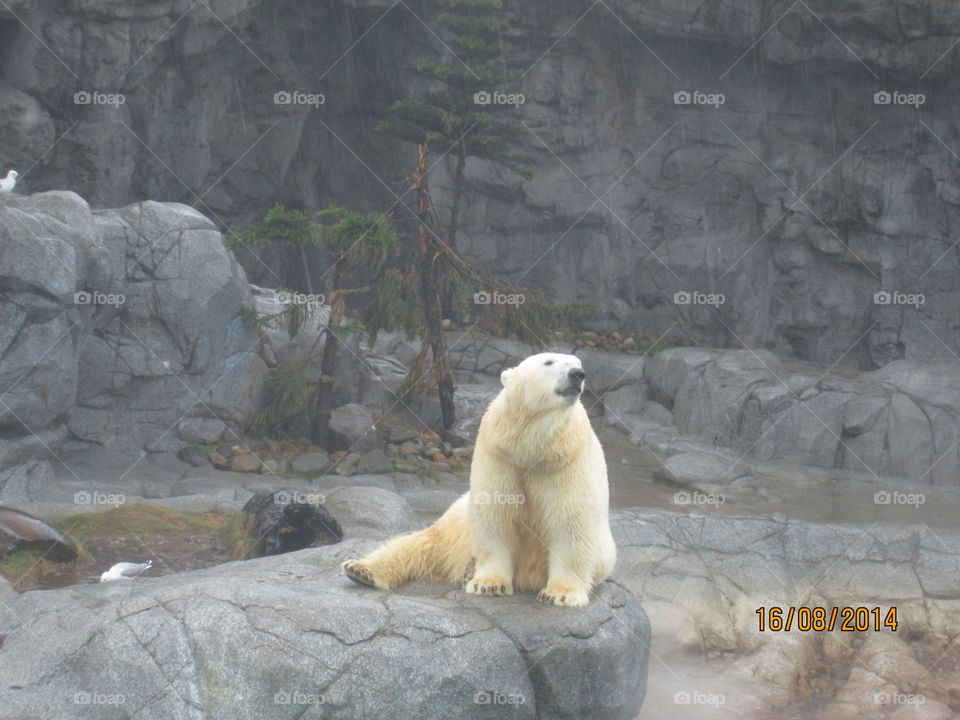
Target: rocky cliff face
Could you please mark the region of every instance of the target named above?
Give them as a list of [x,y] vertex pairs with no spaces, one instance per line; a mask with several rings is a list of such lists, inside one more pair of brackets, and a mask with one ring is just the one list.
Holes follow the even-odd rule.
[[[540,162],[533,180],[525,183],[481,162],[471,162],[461,247],[487,269],[545,289],[556,301],[587,301],[598,308],[593,325],[671,336],[713,346],[762,348],[806,359],[877,367],[895,359],[949,358],[960,349],[955,323],[957,305],[960,129],[954,115],[959,8],[937,0],[885,3],[674,2],[564,2],[512,3],[527,45],[517,122],[526,127],[524,142]],[[395,180],[408,172],[412,153],[371,130],[384,106],[411,87],[413,59],[443,48],[429,29],[432,13],[423,3],[347,2],[281,5],[260,0],[203,3],[21,2],[0,11],[0,140],[32,189],[72,188],[102,207],[151,198],[189,203],[220,224],[253,219],[277,201],[314,209],[335,201],[377,210],[392,202]],[[241,258],[254,280],[269,286],[307,283],[301,267],[277,249]],[[449,167],[442,160],[435,169],[436,205],[444,211]],[[298,92],[304,97],[277,105],[274,94]]]

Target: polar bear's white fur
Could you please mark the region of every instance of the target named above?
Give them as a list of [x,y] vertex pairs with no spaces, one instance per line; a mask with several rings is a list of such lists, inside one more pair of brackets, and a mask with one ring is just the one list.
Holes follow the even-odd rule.
[[464,584],[468,593],[493,595],[512,594],[513,590],[539,590],[538,600],[558,605],[577,606],[587,605],[590,589],[607,578],[614,565],[616,552],[608,521],[608,481],[603,451],[580,401],[585,375],[578,357],[542,352],[501,373],[503,387],[482,418],[472,461],[469,489],[430,528],[393,539],[363,559],[344,562],[344,573],[356,582],[384,589],[421,577]]

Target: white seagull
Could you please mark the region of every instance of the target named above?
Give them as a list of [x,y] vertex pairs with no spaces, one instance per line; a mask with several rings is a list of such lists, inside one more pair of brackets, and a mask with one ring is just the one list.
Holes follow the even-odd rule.
[[100,583],[118,580],[131,580],[152,567],[152,561],[148,561],[143,563],[120,562],[114,565],[100,576]]
[[4,197],[10,193],[14,189],[19,172],[13,170],[9,170],[6,176],[2,179],[0,179],[0,197]]

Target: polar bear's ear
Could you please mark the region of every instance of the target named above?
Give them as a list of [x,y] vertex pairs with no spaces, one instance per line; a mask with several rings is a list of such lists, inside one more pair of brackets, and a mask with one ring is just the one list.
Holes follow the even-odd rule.
[[500,377],[501,383],[504,387],[508,386],[509,379],[513,372],[514,368],[510,368],[502,371]]

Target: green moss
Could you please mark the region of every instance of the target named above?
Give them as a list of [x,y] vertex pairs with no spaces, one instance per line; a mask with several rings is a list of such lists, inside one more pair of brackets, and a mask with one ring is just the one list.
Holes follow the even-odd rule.
[[255,518],[241,511],[237,511],[229,519],[223,531],[229,554],[230,560],[240,560],[258,556],[258,541],[253,535],[253,530]]
[[44,552],[35,550],[18,552],[4,558],[0,565],[0,574],[12,583],[16,584],[27,576],[34,577],[56,570],[59,564],[43,559]]
[[177,532],[198,531],[215,532],[223,530],[230,520],[226,516],[218,514],[179,510],[144,504],[133,504],[118,507],[112,510],[99,513],[84,513],[68,517],[53,524],[60,530],[66,534],[79,546],[92,537],[159,532]]
[[435,480],[439,480],[439,474],[436,468],[424,462],[418,462],[414,461],[417,477]]

